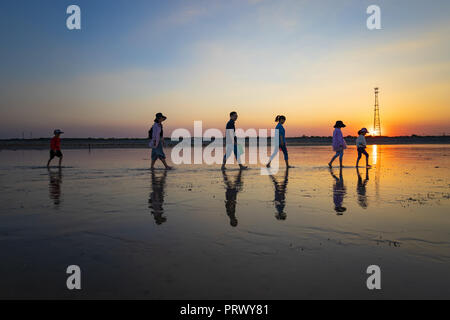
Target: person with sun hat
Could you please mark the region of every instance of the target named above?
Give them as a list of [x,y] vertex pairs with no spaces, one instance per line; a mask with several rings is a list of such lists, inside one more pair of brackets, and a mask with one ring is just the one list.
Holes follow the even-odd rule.
[[159,158],[167,170],[173,169],[166,162],[166,156],[163,149],[164,144],[163,129],[162,122],[168,118],[161,113],[156,113],[154,123],[149,133],[149,138],[150,140],[149,147],[152,148],[151,159],[151,168],[153,171],[155,163]]
[[343,159],[344,151],[347,147],[347,146],[342,133],[341,128],[345,128],[347,126],[341,121],[337,121],[335,125],[334,124],[335,131],[334,129],[332,143],[333,149],[336,153],[332,158],[328,165],[331,169],[334,161],[338,156],[340,161],[340,166],[342,169],[343,163]]

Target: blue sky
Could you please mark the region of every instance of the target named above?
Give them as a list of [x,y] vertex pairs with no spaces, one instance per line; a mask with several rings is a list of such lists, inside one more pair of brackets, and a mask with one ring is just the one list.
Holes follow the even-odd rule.
[[[169,115],[168,128],[191,127],[194,120],[203,120],[206,127],[222,127],[230,107],[239,109],[242,127],[271,127],[274,113],[286,113],[292,124],[290,135],[329,133],[327,125],[337,117],[351,120],[355,127],[370,124],[373,85],[382,87],[382,101],[386,106],[381,112],[394,134],[436,134],[450,131],[448,107],[449,63],[449,1],[356,1],[352,0],[288,1],[251,0],[231,1],[117,1],[7,0],[0,3],[0,32],[3,43],[0,53],[1,118],[0,139],[21,136],[22,131],[33,131],[33,136],[46,136],[56,127],[62,127],[71,136],[125,137],[144,136],[155,112],[162,111]],[[82,31],[68,31],[65,25],[66,7],[72,4],[80,5],[82,13]],[[380,5],[382,12],[382,30],[370,31],[366,28],[366,7],[371,4]],[[410,117],[403,122],[398,117],[410,108],[417,113],[428,109],[419,128]],[[329,113],[331,119],[323,119],[323,113]]]

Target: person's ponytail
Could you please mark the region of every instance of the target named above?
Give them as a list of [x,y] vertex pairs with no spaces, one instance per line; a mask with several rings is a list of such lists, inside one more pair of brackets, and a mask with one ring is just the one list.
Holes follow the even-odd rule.
[[278,122],[282,120],[286,120],[286,117],[283,115],[277,115],[275,121],[276,122]]

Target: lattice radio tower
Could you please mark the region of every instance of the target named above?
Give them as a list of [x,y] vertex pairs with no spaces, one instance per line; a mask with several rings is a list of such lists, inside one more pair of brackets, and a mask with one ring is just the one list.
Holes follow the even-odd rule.
[[379,89],[377,86],[375,89],[375,99],[374,116],[373,135],[376,136],[381,136],[381,127],[380,120],[379,105],[379,101],[378,97]]

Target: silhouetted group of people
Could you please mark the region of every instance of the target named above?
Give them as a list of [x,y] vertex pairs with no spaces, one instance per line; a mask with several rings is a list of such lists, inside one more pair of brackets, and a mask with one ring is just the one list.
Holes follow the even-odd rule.
[[[165,168],[169,170],[173,168],[166,163],[166,156],[164,152],[164,136],[163,123],[168,118],[161,113],[155,115],[154,123],[149,131],[148,137],[150,141],[148,146],[152,149],[151,156],[151,164],[150,168],[154,169],[155,164],[158,159],[162,162]],[[223,160],[221,169],[225,170],[228,159],[233,153],[238,163],[240,169],[248,169],[241,162],[238,150],[237,138],[235,134],[236,128],[235,123],[239,117],[235,110],[230,113],[230,118],[226,125],[226,133],[227,137],[226,150]],[[288,150],[286,144],[286,132],[284,126],[287,118],[283,115],[277,115],[275,119],[276,125],[275,129],[279,137],[279,148],[274,151],[266,165],[269,169],[272,161],[281,150],[286,164],[286,168],[290,168],[289,161]],[[328,164],[331,169],[335,159],[339,158],[340,166],[343,166],[344,149],[348,148],[341,129],[347,126],[341,121],[337,121],[334,127],[332,142],[332,146],[335,153]],[[61,142],[60,135],[64,133],[60,130],[56,129],[50,143],[50,157],[47,163],[48,168],[53,158],[59,157],[59,167],[61,167],[63,156],[61,149]],[[366,167],[370,167],[368,160],[369,156],[366,150],[367,144],[365,136],[368,132],[367,128],[362,128],[358,133],[358,137],[356,141],[358,156],[356,166],[358,167],[363,154],[366,158]]]
[[[343,136],[342,130],[341,129],[347,126],[341,121],[337,121],[334,126],[334,130],[333,134],[332,143],[333,150],[337,153],[333,156],[328,164],[329,167],[332,168],[333,163],[339,156],[340,167],[343,167],[343,162],[344,150],[347,149],[347,145]],[[366,167],[370,167],[368,160],[369,156],[366,150],[367,144],[365,136],[368,132],[367,128],[363,128],[358,132],[358,136],[356,141],[357,147],[358,156],[356,164],[356,168],[359,166],[359,162],[363,154],[365,155],[366,159]]]
[[[226,125],[227,140],[226,149],[221,168],[226,191],[225,200],[226,211],[230,221],[230,225],[234,227],[239,223],[236,217],[237,194],[242,190],[242,170],[248,168],[241,163],[238,149],[237,138],[235,134],[236,128],[235,123],[239,117],[236,111],[230,112],[230,118]],[[164,137],[163,122],[168,118],[161,113],[155,115],[154,123],[149,131],[149,146],[152,150],[151,155],[152,183],[152,191],[149,198],[149,207],[157,224],[162,224],[167,220],[163,215],[164,191],[167,174],[165,170],[162,176],[158,177],[153,170],[157,160],[161,161],[167,171],[173,168],[167,164],[164,149]],[[328,164],[332,176],[334,180],[333,189],[333,195],[334,209],[338,215],[342,215],[346,210],[343,203],[346,192],[342,172],[344,151],[347,146],[341,129],[347,126],[341,121],[337,121],[334,127],[332,146],[335,153]],[[289,167],[290,169],[288,150],[286,144],[286,132],[284,126],[287,118],[283,115],[277,115],[275,120],[277,124],[275,128],[279,138],[279,146],[270,157],[266,167],[270,168],[273,159],[281,151],[284,157],[286,168],[284,179],[280,182],[272,175],[268,175],[273,183],[275,192],[274,201],[276,212],[276,220],[286,220],[285,206]],[[369,179],[367,169],[365,179],[361,177],[358,169],[360,160],[363,154],[366,159],[366,169],[370,168],[368,160],[369,156],[366,150],[367,145],[365,136],[369,131],[363,127],[358,133],[358,137],[356,141],[358,156],[356,164],[358,176],[358,185],[357,190],[359,203],[363,208],[367,208],[366,186]],[[47,165],[49,169],[51,162],[55,157],[59,157],[59,168],[61,169],[63,155],[61,149],[61,141],[60,137],[64,132],[56,128],[50,143],[50,155]],[[61,171],[54,173],[49,171],[50,183],[50,196],[54,201],[55,206],[60,204],[60,186],[62,179]],[[232,182],[225,171],[227,160],[233,153],[240,168],[237,176]],[[332,171],[333,162],[339,157],[340,167],[339,177]]]

